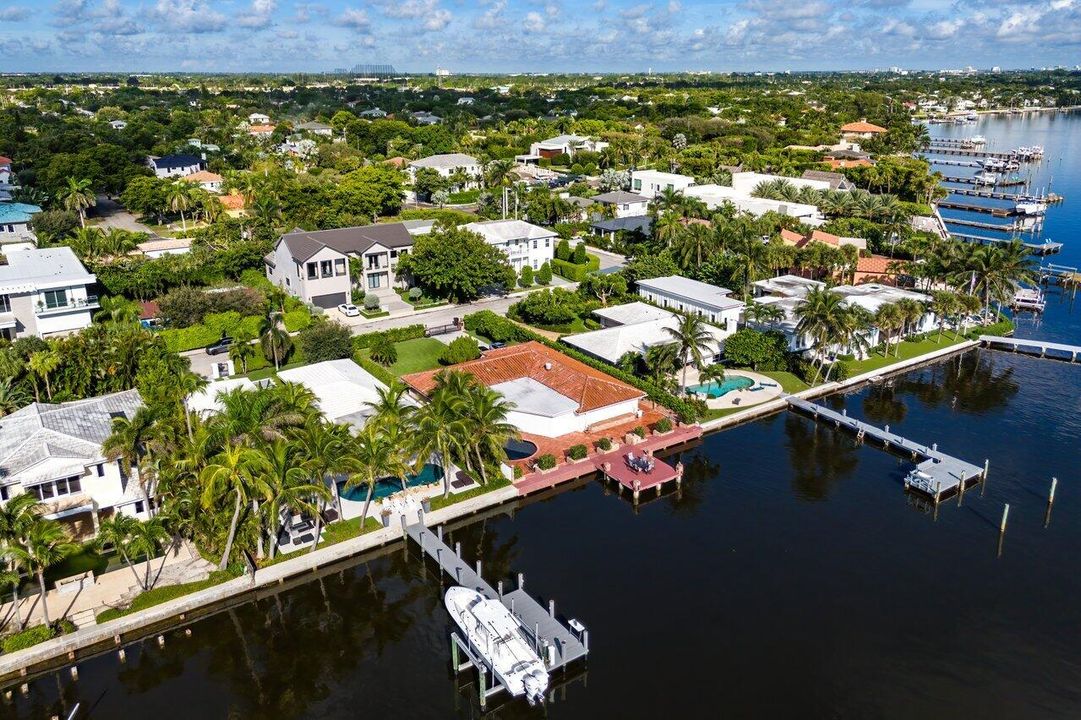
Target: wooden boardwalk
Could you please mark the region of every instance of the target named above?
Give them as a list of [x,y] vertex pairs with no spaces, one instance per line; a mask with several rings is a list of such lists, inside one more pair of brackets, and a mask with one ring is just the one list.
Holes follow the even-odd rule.
[[[1024,245],[1032,255],[1043,256],[1060,252],[1063,246],[1063,243],[1046,240],[1042,242],[1023,242]],[[1017,238],[994,238],[978,235],[969,234],[957,232],[950,232],[949,235],[954,238],[959,239],[978,242],[982,244],[993,243],[1008,243],[1012,242]],[[946,219],[947,223],[953,221]]]
[[946,176],[944,174],[941,181],[951,183],[986,186],[993,187],[1014,187],[1027,185],[1027,181],[1022,179],[1000,179],[993,183],[984,182],[974,177]]
[[1032,339],[1009,337],[980,335],[979,340],[982,345],[994,349],[1011,351],[1017,353],[1031,355],[1042,358],[1060,360],[1073,363],[1078,362],[1078,357],[1081,353],[1081,346],[1072,345]]
[[[482,576],[482,565],[479,560],[474,568],[461,559],[461,547],[458,542],[452,550],[444,541],[442,525],[434,530],[425,527],[422,512],[418,523],[407,524],[403,515],[402,521],[404,534],[418,545],[428,558],[432,559],[453,582],[476,591],[490,599],[497,599],[519,619],[524,628],[522,634],[544,660],[549,671],[561,668],[587,656],[589,651],[589,632],[577,620],[568,620],[566,625],[557,618],[554,600],[549,600],[548,607],[544,607],[524,590],[524,574],[518,574],[517,588],[504,593],[503,581],[499,581],[494,589]],[[462,639],[456,637],[452,642],[452,654],[456,660],[461,649],[481,674],[480,691],[481,706],[485,705],[487,696],[501,689],[494,682],[487,690],[484,672],[491,676],[491,667],[484,667],[484,658],[471,650]],[[454,662],[456,669],[463,669],[467,666]]]
[[875,441],[885,449],[907,455],[917,462],[916,469],[920,473],[910,473],[905,482],[907,488],[919,491],[938,501],[941,497],[954,491],[962,491],[967,484],[983,479],[987,467],[982,468],[939,451],[936,445],[928,446],[917,443],[890,431],[888,425],[883,429],[847,416],[846,412],[840,412],[791,396],[786,399],[791,409],[800,411],[818,421],[833,425],[838,429],[845,429],[853,432],[860,441],[870,439]]

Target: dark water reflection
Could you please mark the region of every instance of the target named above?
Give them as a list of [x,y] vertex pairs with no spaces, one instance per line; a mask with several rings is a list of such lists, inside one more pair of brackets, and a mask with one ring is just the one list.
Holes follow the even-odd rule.
[[[583,677],[568,677],[564,696],[542,711],[517,702],[496,709],[494,717],[636,718],[675,717],[792,718],[1081,718],[1081,496],[1076,468],[1081,467],[1081,367],[982,351],[829,402],[977,463],[991,459],[988,486],[926,514],[907,499],[900,483],[909,463],[802,417],[784,414],[713,436],[682,456],[688,471],[683,492],[643,505],[639,511],[595,482],[472,522],[452,533],[470,559],[483,558],[485,575],[494,580],[525,572],[529,591],[557,599],[557,610],[586,622],[594,649]],[[191,637],[169,632],[164,649],[151,641],[130,650],[125,666],[112,654],[81,664],[77,683],[64,672],[35,680],[29,696],[0,707],[0,717],[47,718],[79,700],[92,718],[232,718],[475,717],[477,713],[467,675],[454,680],[448,671],[447,622],[435,573],[399,548],[196,623]],[[1047,486],[1053,474],[1061,481],[1050,526],[1044,527]],[[1004,503],[1011,503],[1010,526],[999,558],[997,520]]]

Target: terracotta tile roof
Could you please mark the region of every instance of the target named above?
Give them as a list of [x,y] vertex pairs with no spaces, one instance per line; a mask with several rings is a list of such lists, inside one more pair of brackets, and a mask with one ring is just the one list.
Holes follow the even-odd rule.
[[[535,341],[488,351],[479,359],[455,365],[452,369],[470,373],[481,383],[488,386],[523,378],[531,378],[578,403],[579,414],[628,400],[645,397],[645,393],[602,372]],[[436,376],[441,369],[403,376],[402,381],[422,395],[428,395],[436,386]]]
[[243,195],[234,192],[227,195],[217,196],[220,202],[226,210],[242,210],[247,206]]
[[870,167],[874,165],[870,160],[864,159],[826,159],[824,162],[828,164],[834,169],[838,169],[858,167]]
[[840,239],[838,236],[819,230],[813,230],[809,240],[812,242],[821,242],[835,247],[840,245]]
[[160,313],[160,308],[157,302],[153,301],[145,301],[140,303],[140,312],[139,319],[154,319],[158,317]]
[[887,129],[865,121],[861,120],[862,121],[847,123],[840,128],[843,133],[886,133]]
[[9,158],[4,156],[0,156],[0,165],[10,165],[13,161]]
[[804,244],[806,239],[798,233],[787,229],[781,229],[780,236],[783,242],[787,245],[792,245],[800,247]]
[[222,182],[223,180],[222,176],[212,172],[202,170],[195,173],[180,178],[185,181],[198,183],[215,182]]
[[395,167],[400,168],[408,164],[409,160],[401,156],[398,156],[387,159],[385,162],[387,164]]
[[249,131],[252,134],[265,133],[269,134],[273,132],[276,126],[267,124],[262,125],[254,125],[250,126]]
[[857,259],[856,272],[879,275],[894,274],[895,270],[891,266],[894,262],[893,258],[877,255],[872,255],[869,257],[861,257]]

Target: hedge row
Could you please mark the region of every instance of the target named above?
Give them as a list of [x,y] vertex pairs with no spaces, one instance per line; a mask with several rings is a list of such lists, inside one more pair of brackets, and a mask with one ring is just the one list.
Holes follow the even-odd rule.
[[185,328],[166,329],[159,332],[171,352],[183,352],[208,346],[222,337],[223,333],[239,340],[250,340],[257,337],[262,318],[256,315],[242,316],[235,312],[208,314],[202,323]]
[[379,331],[362,334],[354,336],[353,343],[355,349],[360,349],[369,348],[377,338],[385,336],[393,343],[425,337],[425,326],[422,324],[416,324],[397,328],[393,328],[383,331]]
[[518,325],[488,310],[484,310],[464,316],[465,329],[496,341],[524,341],[534,340],[543,344],[600,371],[646,392],[649,398],[677,413],[684,422],[695,422],[700,416],[700,410],[695,404],[676,396],[647,379],[642,378],[587,355],[569,346],[555,342]]
[[359,352],[355,352],[353,356],[354,361],[369,373],[389,387],[399,380],[385,368]]
[[581,282],[589,273],[599,270],[599,257],[595,255],[589,254],[586,264],[574,264],[573,262],[556,259],[550,261],[553,272],[558,275],[568,280],[575,282]]
[[302,308],[295,310],[286,312],[283,317],[283,322],[286,329],[290,333],[299,331],[309,326],[312,321],[312,317],[307,309]]

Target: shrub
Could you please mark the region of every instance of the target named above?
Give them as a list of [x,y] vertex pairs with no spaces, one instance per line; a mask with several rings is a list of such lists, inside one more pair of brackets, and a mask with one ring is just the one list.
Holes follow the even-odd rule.
[[723,354],[726,361],[731,365],[766,370],[778,370],[786,367],[787,342],[782,333],[773,331],[763,332],[749,328],[742,328],[726,339]]
[[536,274],[536,282],[541,285],[547,285],[551,283],[552,277],[552,271],[550,263],[546,262],[541,265]]
[[513,477],[516,479],[520,479],[523,475],[523,468],[519,465],[513,465]]
[[583,240],[575,246],[572,259],[571,259],[574,264],[581,265],[587,264],[588,260],[585,243]]
[[583,303],[581,298],[578,294],[559,288],[551,290],[535,292],[524,298],[513,306],[510,311],[529,323],[545,326],[552,326],[563,325],[575,321],[583,310]]
[[418,287],[413,287],[408,290],[408,298],[414,303],[420,300],[423,296],[423,290]]
[[464,322],[466,329],[475,334],[480,335],[494,342],[505,342],[522,341],[532,339],[532,334],[515,324],[489,311],[483,311],[465,316]]
[[644,438],[646,434],[646,430],[643,426],[639,425],[633,429],[633,433],[640,438]]
[[353,344],[356,349],[361,349],[370,347],[378,338],[385,337],[393,343],[425,337],[425,326],[422,324],[415,324],[407,326],[357,335],[353,339]]
[[58,633],[52,626],[44,625],[38,625],[5,637],[0,645],[4,653],[10,653],[30,647],[55,637]]
[[598,450],[603,451],[607,451],[611,450],[612,446],[612,442],[610,438],[604,437],[595,442],[595,446]]
[[360,353],[356,353],[353,358],[355,362],[383,383],[389,386],[396,382],[397,378],[390,373],[382,366],[373,361],[369,358],[363,357]]
[[368,311],[375,311],[379,309],[380,305],[379,298],[374,295],[366,295],[364,299],[364,309]]
[[442,364],[448,365],[452,365],[473,360],[480,357],[480,353],[479,346],[476,340],[468,336],[464,336],[455,339],[444,349],[439,359]]
[[335,322],[320,319],[320,321],[310,325],[299,333],[297,340],[303,354],[307,362],[312,363],[338,359],[349,358],[353,352],[351,333],[347,328]]
[[532,267],[528,265],[524,265],[521,270],[518,283],[522,288],[527,288],[533,285],[534,281],[534,275]]
[[370,356],[372,360],[382,365],[387,366],[391,365],[397,362],[398,356],[396,346],[387,336],[383,335],[374,342],[370,347]]
[[537,466],[543,470],[548,470],[553,468],[557,465],[557,460],[553,454],[544,454],[537,458]]
[[292,332],[300,331],[311,325],[312,317],[306,308],[287,312],[283,315],[283,323],[287,331]]
[[552,271],[556,274],[564,278],[573,282],[580,282],[588,275],[589,271],[588,265],[582,264],[576,264],[572,262],[555,259],[551,261]]
[[569,261],[573,255],[568,240],[565,238],[559,241],[555,249],[554,254],[556,259],[564,261]]
[[655,423],[655,429],[659,432],[664,433],[669,432],[672,428],[672,423],[670,419],[666,417],[663,417]]
[[580,460],[585,458],[589,452],[584,444],[577,444],[570,447],[566,452],[567,456],[574,460]]

